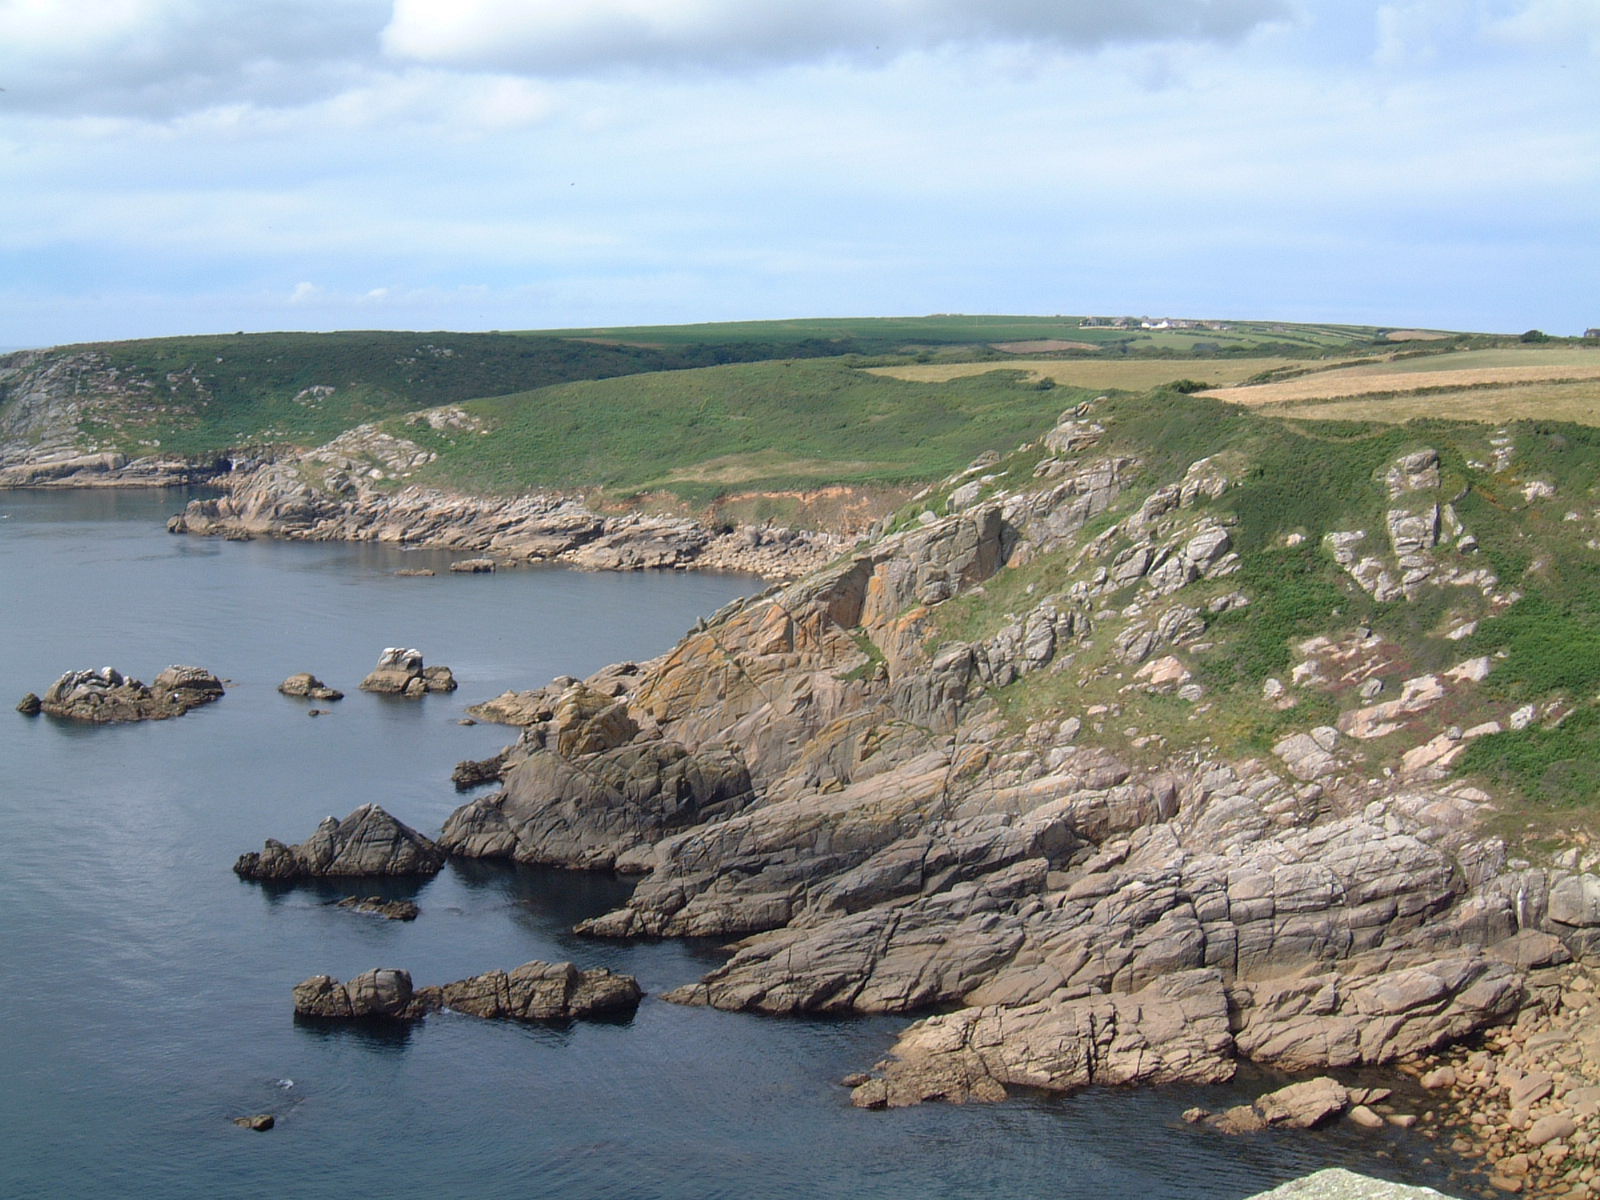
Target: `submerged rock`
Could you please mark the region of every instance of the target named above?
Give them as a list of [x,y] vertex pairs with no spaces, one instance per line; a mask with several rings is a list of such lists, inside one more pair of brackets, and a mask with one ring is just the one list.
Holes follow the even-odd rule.
[[363,1018],[416,1019],[443,1008],[478,1017],[526,1020],[567,1020],[632,1011],[643,995],[635,979],[600,968],[584,971],[569,962],[549,963],[535,960],[508,971],[498,970],[439,986],[414,989],[410,973],[399,969],[374,968],[343,984],[328,975],[313,976],[294,987],[294,1004],[297,1015],[331,1018]]
[[377,896],[363,897],[349,896],[336,902],[336,907],[379,916],[391,920],[410,921],[416,919],[420,914],[420,907],[412,901],[398,900],[386,900]]
[[426,667],[421,652],[412,648],[390,647],[384,650],[374,670],[365,677],[360,685],[361,690],[377,693],[417,697],[430,692],[450,692],[456,690],[457,683],[450,668],[445,666]]
[[377,805],[367,804],[359,807],[342,821],[330,816],[320,824],[314,834],[301,844],[290,846],[269,838],[263,851],[242,854],[232,869],[242,878],[280,880],[309,877],[377,875],[431,875],[439,872],[446,858],[436,843],[399,821]]
[[[66,672],[38,700],[37,710],[53,716],[97,723],[115,723],[172,718],[223,696],[223,684],[214,674],[199,667],[173,665],[162,671],[150,686],[111,667]],[[32,715],[27,696],[17,709]]]

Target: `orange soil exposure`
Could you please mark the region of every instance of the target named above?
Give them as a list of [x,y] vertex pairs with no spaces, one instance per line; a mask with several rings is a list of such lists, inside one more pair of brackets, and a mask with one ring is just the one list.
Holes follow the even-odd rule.
[[1573,380],[1600,379],[1600,362],[1594,365],[1510,367],[1366,374],[1343,371],[1320,372],[1274,383],[1251,386],[1211,389],[1200,394],[1248,406],[1306,400],[1413,391],[1430,388],[1457,388],[1499,384],[1518,384]]
[[1431,341],[1447,339],[1455,335],[1443,332],[1413,329],[1391,331],[1385,335],[1385,339],[1392,342],[1423,341]]

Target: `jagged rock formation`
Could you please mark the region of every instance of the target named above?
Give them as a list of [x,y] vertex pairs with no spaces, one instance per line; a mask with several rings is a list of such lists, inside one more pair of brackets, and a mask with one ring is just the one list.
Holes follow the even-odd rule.
[[[1518,940],[1537,930],[1584,954],[1600,945],[1600,878],[1518,865],[1479,827],[1489,796],[1450,777],[1451,747],[1484,733],[1499,701],[1479,689],[1495,661],[1475,657],[1387,690],[1407,654],[1384,634],[1339,625],[1292,647],[1294,670],[1229,696],[1280,725],[1272,755],[1225,750],[1210,737],[1212,663],[1261,601],[1243,552],[1323,555],[1329,577],[1348,565],[1338,544],[1244,523],[1230,504],[1248,461],[1231,449],[1191,462],[1172,482],[1152,474],[1104,413],[1079,409],[1009,462],[979,464],[879,529],[850,555],[798,582],[728,606],[661,659],[501,697],[475,712],[524,727],[502,764],[503,791],[468,802],[447,821],[440,843],[457,854],[643,872],[628,905],[580,925],[590,935],[739,937],[727,962],[668,999],[747,1011],[908,1013],[959,1006],[915,1024],[855,1096],[863,1105],[1002,1096],[1007,1087],[1227,1079],[1240,1058],[1291,1070],[1395,1062],[1514,1016],[1526,995]],[[1393,538],[1396,597],[1442,593],[1457,625],[1515,602],[1490,573],[1459,564],[1471,545],[1413,547],[1404,529]],[[1373,484],[1410,504],[1437,483],[1437,453],[1405,452]],[[1296,726],[1291,711],[1306,700],[1317,720]],[[1371,594],[1361,567],[1348,586]]]
[[426,667],[420,651],[410,648],[390,647],[384,649],[374,670],[365,677],[359,686],[364,691],[417,698],[428,693],[447,693],[456,690],[458,685],[449,667],[441,666]]
[[306,672],[302,672],[289,676],[278,688],[280,693],[289,696],[331,701],[342,699],[344,693],[328,686],[313,674]]
[[414,989],[409,972],[397,969],[372,969],[342,984],[328,975],[313,976],[293,989],[296,1015],[326,1018],[361,1018],[416,1019],[443,1008],[473,1016],[531,1021],[562,1021],[631,1012],[643,995],[633,977],[615,974],[603,968],[582,971],[569,962],[553,963],[532,960],[508,972],[497,970],[443,985]]
[[41,711],[52,716],[95,723],[115,723],[172,718],[223,697],[224,687],[214,674],[201,668],[175,665],[162,670],[150,686],[111,667],[66,672],[50,686],[42,698],[29,693],[18,706],[18,710],[29,716]]
[[262,851],[242,854],[233,867],[235,873],[246,879],[281,880],[310,877],[381,875],[435,875],[444,865],[444,854],[435,843],[373,804],[364,804],[341,821],[331,816],[323,820],[310,838],[292,847],[270,838]]

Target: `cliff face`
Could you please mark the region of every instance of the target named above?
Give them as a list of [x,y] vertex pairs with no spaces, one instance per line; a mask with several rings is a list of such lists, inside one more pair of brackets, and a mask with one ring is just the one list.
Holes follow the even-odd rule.
[[[671,998],[750,1012],[906,1012],[956,1008],[913,1024],[879,1074],[856,1089],[861,1105],[1002,1096],[1008,1084],[1064,1089],[1090,1083],[1225,1079],[1240,1058],[1289,1069],[1388,1062],[1461,1037],[1518,1011],[1528,974],[1600,945],[1600,877],[1517,861],[1482,828],[1494,801],[1451,771],[1467,745],[1522,718],[1488,685],[1499,659],[1468,655],[1463,626],[1505,612],[1521,594],[1500,579],[1440,486],[1439,453],[1428,447],[1389,451],[1358,487],[1376,528],[1310,531],[1255,503],[1249,454],[1232,448],[1184,462],[1126,435],[1109,409],[1068,414],[1041,442],[951,481],[844,557],[799,581],[727,607],[666,656],[484,706],[526,727],[503,766],[504,789],[459,808],[440,839],[452,853],[642,873],[629,905],[579,927],[595,937],[704,935],[740,938],[726,964]],[[1288,645],[1276,638],[1291,570],[1277,563],[1311,563],[1333,598]],[[1409,645],[1355,617],[1372,611],[1396,629],[1426,606],[1431,631]],[[1264,642],[1289,668],[1263,680],[1246,669]],[[1547,702],[1526,719],[1560,721],[1559,703]]]

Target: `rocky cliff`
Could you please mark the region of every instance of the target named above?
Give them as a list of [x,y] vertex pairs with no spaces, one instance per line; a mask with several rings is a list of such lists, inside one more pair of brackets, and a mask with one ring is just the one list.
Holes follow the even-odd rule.
[[[1556,729],[1587,698],[1496,685],[1523,668],[1518,645],[1488,650],[1549,563],[1504,548],[1572,501],[1527,476],[1547,446],[1513,431],[1373,431],[1340,441],[1170,396],[1072,410],[1039,441],[934,488],[849,553],[798,581],[729,606],[662,658],[498,700],[484,711],[526,726],[498,768],[505,787],[458,809],[439,838],[450,853],[640,873],[630,903],[579,927],[593,937],[698,935],[735,939],[727,962],[669,999],[763,1013],[925,1013],[855,1096],[865,1106],[1004,1096],[1006,1088],[1227,1079],[1241,1059],[1287,1069],[1386,1063],[1416,1055],[1512,1017],[1555,952],[1593,954],[1600,938],[1600,882],[1577,852],[1541,865],[1517,858],[1486,825],[1510,800],[1457,773],[1471,745],[1518,728]],[[1574,536],[1589,536],[1593,511],[1568,519]],[[1285,478],[1284,454],[1306,464],[1304,476]]]

